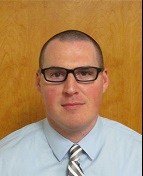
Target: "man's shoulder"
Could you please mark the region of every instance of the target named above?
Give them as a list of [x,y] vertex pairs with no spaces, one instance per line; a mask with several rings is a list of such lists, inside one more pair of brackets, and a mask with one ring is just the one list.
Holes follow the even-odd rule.
[[23,127],[20,129],[12,133],[5,137],[1,140],[0,141],[0,153],[10,148],[13,148],[13,146],[18,145],[20,145],[22,142],[32,139],[35,134],[40,132],[41,130],[42,132],[43,125],[42,127],[43,121],[43,120],[36,122]]
[[109,133],[110,132],[114,135],[112,136],[118,137],[122,137],[122,139],[134,141],[133,142],[141,143],[142,141],[142,135],[130,128],[124,125],[119,122],[105,118],[101,117],[102,123],[106,131],[107,129]]

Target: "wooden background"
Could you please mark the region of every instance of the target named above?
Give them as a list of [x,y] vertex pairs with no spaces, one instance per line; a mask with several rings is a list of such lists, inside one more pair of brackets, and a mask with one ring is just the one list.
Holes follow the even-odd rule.
[[114,0],[110,1],[82,0],[49,0],[45,1],[39,0],[4,0],[6,1],[0,0],[0,139],[12,132],[26,125],[39,120],[45,118],[45,112],[41,97],[35,87],[35,73],[38,66],[38,59],[40,50],[45,41],[54,34],[67,29],[76,29],[87,33],[96,39],[101,46],[104,54],[105,64],[109,71],[110,85],[103,99],[101,111],[101,115],[120,122],[141,133],[141,123],[142,103],[141,98],[142,94],[141,89],[141,77],[142,71],[141,50],[141,12],[142,14],[141,8],[142,4],[140,0],[136,1],[120,1]]

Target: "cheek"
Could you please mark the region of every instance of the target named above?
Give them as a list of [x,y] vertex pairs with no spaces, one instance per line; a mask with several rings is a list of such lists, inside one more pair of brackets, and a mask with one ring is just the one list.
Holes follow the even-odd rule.
[[57,103],[58,99],[58,97],[60,94],[57,88],[47,87],[47,86],[42,89],[42,94],[44,102],[46,106],[46,108],[50,108],[55,106],[52,105],[55,105]]
[[95,86],[94,86],[89,89],[88,89],[87,93],[87,97],[89,101],[91,106],[93,106],[94,110],[96,107],[99,108],[101,103],[103,92],[103,86],[102,85],[97,87]]

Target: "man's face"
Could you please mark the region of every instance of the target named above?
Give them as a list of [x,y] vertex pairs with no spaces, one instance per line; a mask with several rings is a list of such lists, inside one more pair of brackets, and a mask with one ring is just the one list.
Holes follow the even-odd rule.
[[[88,83],[81,83],[76,81],[74,77],[71,73],[68,75],[67,80],[61,83],[55,84],[56,83],[47,82],[44,78],[43,74],[37,74],[37,86],[41,93],[43,98],[46,109],[47,115],[49,122],[53,128],[60,132],[62,131],[73,132],[80,131],[89,130],[93,127],[96,122],[98,115],[101,102],[102,96],[108,86],[107,70],[105,69],[103,73],[99,73],[98,77],[95,81]],[[72,42],[66,41],[60,41],[56,39],[50,42],[45,51],[44,55],[44,59],[43,68],[54,67],[61,67],[69,69],[73,69],[77,67],[86,66],[92,66],[99,67],[99,63],[97,61],[97,56],[96,51],[92,43],[85,41],[76,41]]]

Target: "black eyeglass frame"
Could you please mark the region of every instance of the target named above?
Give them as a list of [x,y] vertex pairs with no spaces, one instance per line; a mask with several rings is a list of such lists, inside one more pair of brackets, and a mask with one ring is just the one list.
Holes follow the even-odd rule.
[[[50,82],[59,83],[64,82],[67,78],[69,73],[72,73],[76,81],[81,82],[90,82],[95,81],[98,77],[99,73],[104,71],[104,67],[100,68],[102,67],[84,66],[86,67],[82,66],[84,67],[79,67],[72,69],[68,69],[61,67],[52,67],[40,69],[41,75],[42,73],[46,81]],[[47,70],[48,69],[62,69],[66,71],[66,75],[64,79],[61,81],[52,81],[47,79],[45,75],[45,70]],[[89,69],[87,68],[92,68],[97,70],[97,73],[95,78],[91,80],[80,80],[76,77],[75,70],[80,69]]]

